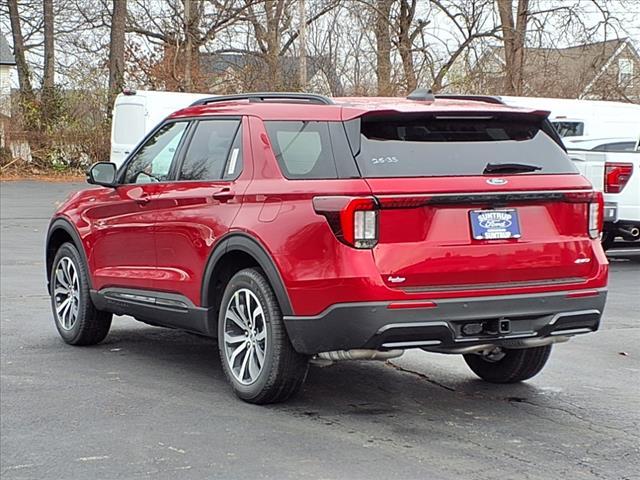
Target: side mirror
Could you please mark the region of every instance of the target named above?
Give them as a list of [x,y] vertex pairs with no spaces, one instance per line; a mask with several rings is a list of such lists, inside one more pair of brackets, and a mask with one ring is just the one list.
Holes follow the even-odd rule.
[[116,175],[117,166],[113,163],[107,162],[97,162],[91,166],[87,173],[87,183],[109,187],[115,187]]

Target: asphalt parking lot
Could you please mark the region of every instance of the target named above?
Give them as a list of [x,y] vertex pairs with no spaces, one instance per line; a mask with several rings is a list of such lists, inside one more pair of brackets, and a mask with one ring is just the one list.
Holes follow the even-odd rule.
[[411,352],[391,363],[355,362],[311,369],[303,393],[288,404],[263,407],[247,405],[234,398],[223,377],[214,341],[183,333],[149,326],[118,316],[106,341],[95,347],[69,347],[60,340],[52,320],[45,284],[43,256],[46,227],[56,203],[82,184],[14,182],[0,184],[1,226],[0,420],[0,474],[3,479],[114,479],[118,478],[191,479],[213,478],[232,479],[367,479],[390,478],[421,479],[640,479],[640,254],[623,250],[612,255],[609,299],[601,331],[556,347],[544,372],[525,384],[506,386],[486,385],[475,378],[460,357]]

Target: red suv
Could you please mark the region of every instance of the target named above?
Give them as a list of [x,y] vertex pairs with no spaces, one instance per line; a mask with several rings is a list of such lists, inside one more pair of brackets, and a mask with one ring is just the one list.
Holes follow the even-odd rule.
[[494,97],[435,96],[421,89],[406,98],[327,98],[319,95],[261,93],[208,98],[171,115],[142,141],[118,171],[113,163],[96,163],[88,173],[88,182],[100,186],[73,194],[54,215],[47,237],[46,264],[53,312],[59,333],[69,345],[97,344],[107,336],[113,314],[128,314],[143,322],[218,338],[220,357],[227,378],[240,398],[257,404],[286,400],[303,385],[309,361],[391,358],[410,348],[463,355],[471,370],[486,381],[502,383],[526,380],[541,371],[554,343],[597,330],[605,304],[608,267],[599,239],[602,221],[602,197],[574,167],[545,112],[508,107]]

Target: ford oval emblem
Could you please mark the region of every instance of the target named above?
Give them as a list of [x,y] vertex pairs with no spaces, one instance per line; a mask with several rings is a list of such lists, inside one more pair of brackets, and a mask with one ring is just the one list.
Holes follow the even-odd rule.
[[504,185],[508,183],[509,182],[505,179],[501,178],[489,178],[491,179],[487,179],[486,182],[491,185]]

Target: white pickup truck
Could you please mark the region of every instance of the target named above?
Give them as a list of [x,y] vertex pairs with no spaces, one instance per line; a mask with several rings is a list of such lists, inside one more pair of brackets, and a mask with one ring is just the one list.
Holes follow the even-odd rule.
[[567,141],[568,153],[582,174],[588,178],[595,188],[604,192],[605,207],[604,214],[604,231],[602,239],[603,246],[607,249],[611,246],[616,237],[621,237],[627,241],[640,242],[640,139],[638,139],[632,151],[598,151],[579,149],[574,149],[572,144]]

